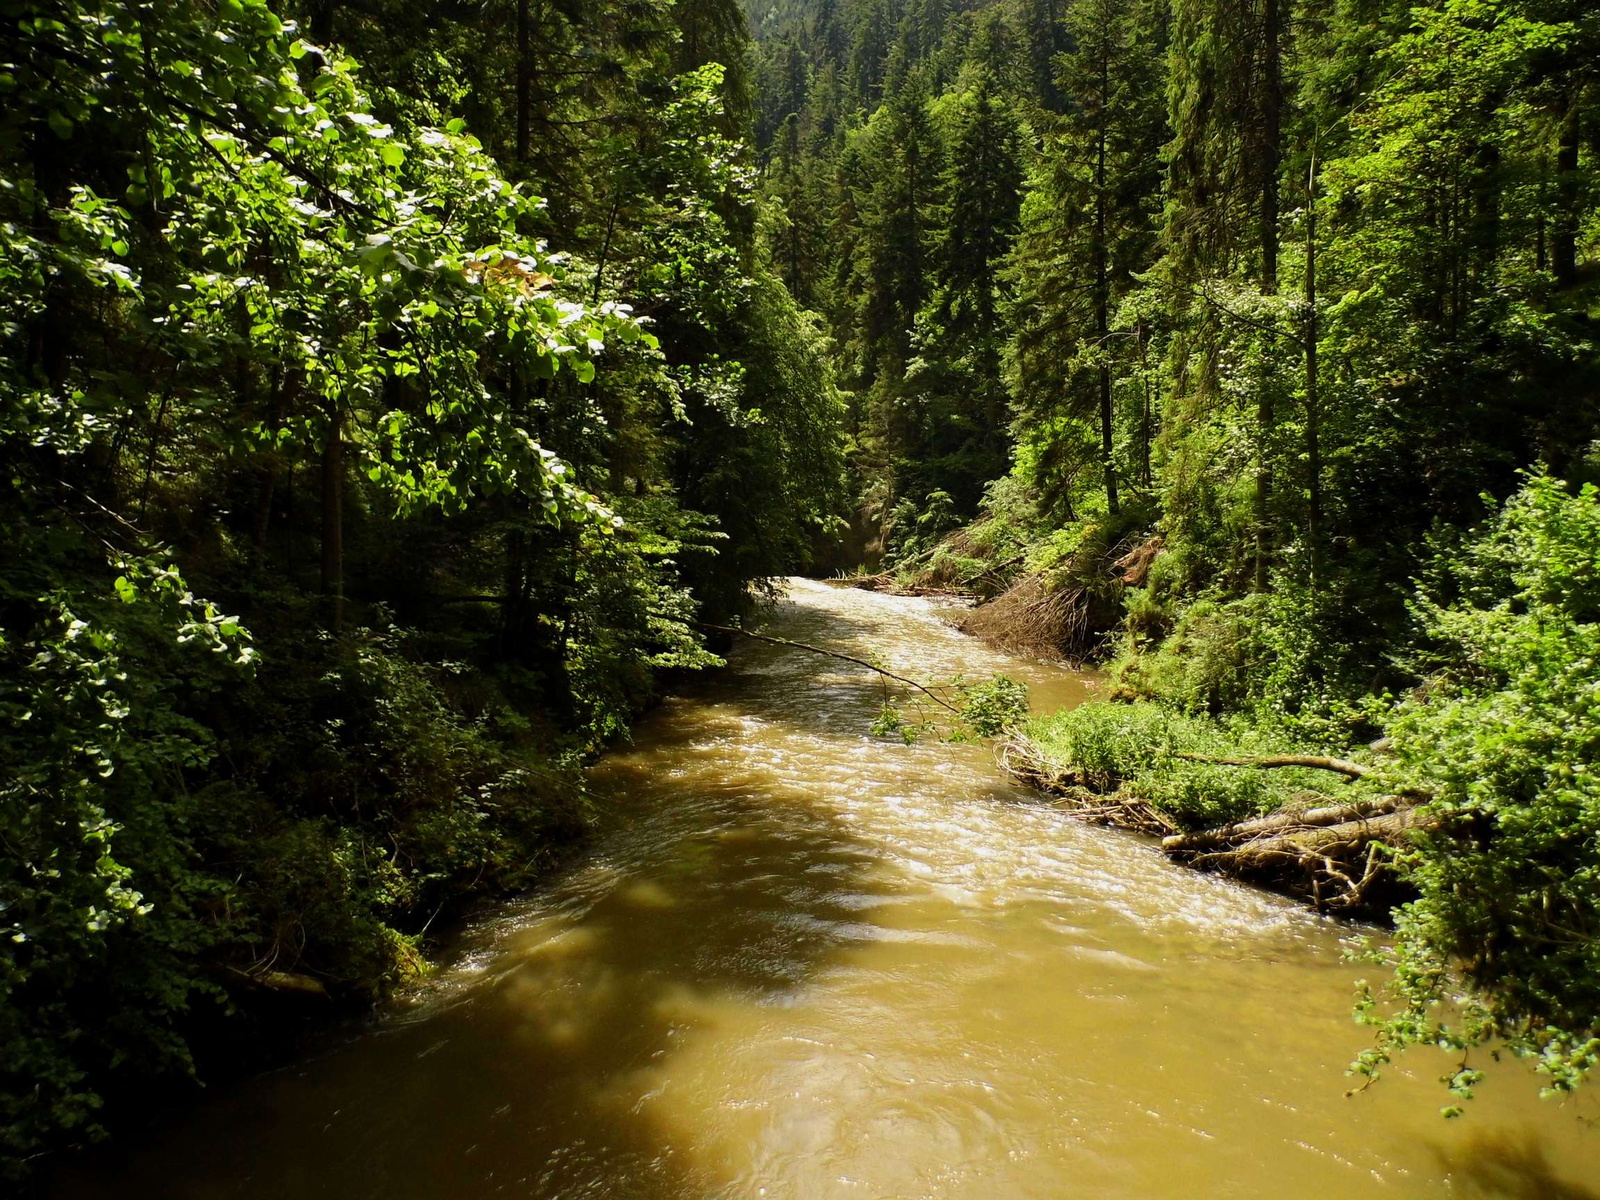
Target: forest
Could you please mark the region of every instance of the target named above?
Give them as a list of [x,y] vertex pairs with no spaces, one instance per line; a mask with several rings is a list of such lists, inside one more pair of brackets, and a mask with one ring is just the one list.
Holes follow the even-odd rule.
[[856,506],[837,561],[877,586],[970,592],[987,599],[962,626],[1015,651],[1104,662],[1108,697],[1032,725],[1012,748],[1019,773],[1196,857],[1184,834],[1331,801],[1325,771],[1240,772],[1229,759],[1333,758],[1359,776],[1359,823],[1423,799],[1418,827],[1377,847],[1364,829],[1354,865],[1315,854],[1319,878],[1356,902],[1380,852],[1403,880],[1393,945],[1372,954],[1390,982],[1373,986],[1358,1010],[1376,1036],[1355,1072],[1373,1078],[1397,1050],[1422,1042],[1462,1052],[1449,1090],[1466,1099],[1479,1077],[1468,1052],[1489,1042],[1535,1062],[1547,1092],[1568,1092],[1600,1061],[1600,659],[1600,79],[1600,10],[1561,1],[1024,0],[986,5],[821,1],[757,13],[755,129],[776,269],[798,302],[825,315],[841,387]]
[[309,1011],[361,1012],[429,971],[430,932],[548,876],[594,820],[583,770],[675,685],[722,664],[728,628],[761,619],[788,574],[842,575],[876,589],[977,596],[966,627],[1009,651],[1103,667],[1101,699],[1027,726],[1028,745],[1057,772],[1157,809],[1178,834],[1262,816],[1328,781],[1313,770],[1232,772],[1214,760],[1276,754],[1355,760],[1372,796],[1420,798],[1426,819],[1381,851],[1404,891],[1359,1014],[1372,1027],[1360,1074],[1416,1042],[1462,1051],[1450,1091],[1472,1095],[1471,1048],[1491,1044],[1533,1061],[1547,1092],[1571,1092],[1600,1061],[1600,10],[1578,0],[882,0],[420,0],[4,0],[0,24],[0,1179],[283,1042]]

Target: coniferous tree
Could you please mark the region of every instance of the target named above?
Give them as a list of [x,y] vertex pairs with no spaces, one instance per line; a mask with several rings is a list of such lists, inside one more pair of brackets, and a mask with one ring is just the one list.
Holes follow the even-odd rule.
[[[1074,49],[1060,57],[1059,85],[1069,105],[1039,161],[1024,212],[1023,230],[1011,271],[1017,289],[1016,330],[1013,347],[1013,386],[1021,424],[1049,439],[1065,434],[1062,421],[1090,420],[1096,430],[1101,481],[1107,508],[1115,514],[1119,505],[1114,389],[1123,338],[1112,328],[1118,305],[1134,286],[1134,273],[1148,269],[1153,251],[1153,215],[1147,181],[1155,170],[1159,131],[1147,118],[1160,80],[1151,69],[1141,30],[1142,6],[1129,0],[1078,0],[1065,16]],[[1049,451],[1035,460],[1048,469],[1061,458]]]

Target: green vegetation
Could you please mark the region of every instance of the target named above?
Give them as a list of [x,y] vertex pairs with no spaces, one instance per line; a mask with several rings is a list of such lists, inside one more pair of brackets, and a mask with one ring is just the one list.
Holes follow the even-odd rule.
[[[1600,416],[1600,12],[1577,0],[1347,0],[1322,6],[1278,0],[1002,0],[959,7],[936,0],[821,0],[763,9],[754,75],[763,191],[787,218],[772,255],[786,283],[831,322],[838,374],[847,388],[856,501],[848,547],[883,586],[966,590],[986,600],[962,626],[1009,649],[1107,662],[1109,700],[1030,725],[1022,773],[1085,792],[1084,813],[1103,819],[1114,796],[1141,805],[1139,827],[1183,831],[1317,804],[1311,793],[1390,810],[1394,861],[1415,899],[1399,911],[1389,990],[1361,1010],[1379,1037],[1364,1072],[1412,1041],[1471,1047],[1493,1038],[1539,1061],[1556,1090],[1573,1086],[1600,1055],[1600,850],[1592,791],[1600,668],[1594,649]],[[1362,776],[1195,761],[1293,755],[1354,759]],[[1444,1003],[1463,983],[1474,997],[1460,1016]]]
[[588,821],[578,768],[653,699],[665,674],[715,664],[692,622],[733,618],[803,559],[840,495],[839,401],[818,327],[773,274],[740,133],[748,106],[743,20],[727,2],[547,9],[118,0],[18,0],[0,21],[0,665],[0,1156],[7,1172],[52,1145],[96,1136],[105,1104],[147,1098],[153,1082],[216,1066],[244,1036],[367,1002],[425,966],[423,935],[440,915],[536,878]]
[[[1600,718],[1600,491],[1590,484],[1574,495],[1547,477],[1536,477],[1460,548],[1442,548],[1415,606],[1424,641],[1418,652],[1428,685],[1399,702],[1386,717],[1396,753],[1390,771],[1400,782],[1429,788],[1441,823],[1404,855],[1408,874],[1421,896],[1399,913],[1397,946],[1381,957],[1395,967],[1395,988],[1405,1006],[1395,1017],[1368,1010],[1380,1031],[1380,1044],[1361,1066],[1372,1070],[1395,1049],[1422,1040],[1466,1049],[1498,1037],[1516,1054],[1537,1058],[1552,1091],[1570,1091],[1600,1060]],[[1475,991],[1460,1017],[1445,1017],[1440,1009],[1458,969]],[[1452,1085],[1465,1096],[1476,1076],[1465,1066]]]
[[1344,800],[1343,782],[1321,771],[1297,768],[1269,771],[1246,770],[1181,756],[1214,757],[1263,756],[1292,753],[1299,748],[1280,733],[1242,722],[1229,725],[1150,702],[1124,704],[1091,703],[1031,722],[1025,733],[1050,760],[1070,765],[1086,789],[1108,795],[1124,789],[1158,807],[1180,830],[1204,829],[1268,813],[1311,792]]
[[[1360,795],[1428,796],[1427,818],[1393,849],[1408,886],[1368,1072],[1409,1042],[1506,1043],[1568,1089],[1600,1058],[1600,810],[1595,793],[1600,461],[1600,14],[1581,0],[974,0],[788,0],[757,13],[758,44],[734,1],[335,5],[329,0],[11,0],[0,23],[0,1142],[4,1165],[98,1133],[104,1110],[206,1066],[206,1046],[299,1020],[307,1002],[356,1008],[425,967],[425,934],[440,915],[537,878],[588,820],[578,767],[625,731],[671,676],[718,663],[700,632],[737,622],[807,563],[992,597],[968,627],[1015,649],[1108,661],[1116,700],[1034,725],[1035,742],[1099,792],[1133,794],[1188,830],[1346,791],[1324,771],[1199,761],[1315,753],[1360,759]],[[947,703],[983,734],[1016,728],[1021,692],[1000,679]],[[1459,1017],[1441,1003],[1461,979],[1475,997]]]

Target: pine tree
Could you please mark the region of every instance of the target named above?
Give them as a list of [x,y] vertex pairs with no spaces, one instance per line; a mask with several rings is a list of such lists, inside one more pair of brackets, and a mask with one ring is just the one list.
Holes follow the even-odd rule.
[[1021,418],[1038,422],[1039,432],[1060,430],[1061,418],[1091,420],[1098,433],[1098,456],[1108,511],[1117,512],[1119,503],[1113,388],[1119,354],[1113,323],[1117,306],[1133,287],[1133,273],[1147,269],[1154,245],[1149,183],[1156,170],[1160,131],[1148,119],[1160,82],[1153,71],[1141,20],[1147,15],[1134,0],[1077,0],[1064,19],[1074,49],[1061,57],[1059,84],[1068,106],[1041,158],[1024,211],[1023,233],[1009,271],[1018,291],[1013,384]]
[[965,389],[972,419],[980,424],[986,444],[997,450],[1003,439],[1005,392],[1000,366],[1004,337],[999,317],[1000,273],[1017,233],[1023,180],[1015,122],[998,98],[991,76],[981,74],[955,135],[944,187],[949,201],[939,256],[937,319],[941,335],[934,347],[940,355],[969,362]]

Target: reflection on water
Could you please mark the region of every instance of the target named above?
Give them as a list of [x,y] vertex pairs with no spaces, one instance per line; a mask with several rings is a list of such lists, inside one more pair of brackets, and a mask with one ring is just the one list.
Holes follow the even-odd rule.
[[[1442,1061],[1419,1054],[1375,1088],[1347,1100],[1343,1066],[1364,1043],[1348,1017],[1355,970],[1340,958],[1345,930],[1279,899],[1169,865],[1147,841],[1074,823],[1005,782],[984,745],[894,744],[866,736],[882,682],[847,664],[769,645],[741,645],[723,674],[653,714],[631,748],[595,767],[592,782],[612,813],[594,854],[543,894],[471,929],[435,988],[379,1027],[314,1060],[227,1090],[130,1160],[108,1161],[61,1180],[61,1197],[672,1198],[1296,1197],[1314,1195],[1600,1200],[1600,1139],[1593,1096],[1563,1107],[1540,1103],[1520,1068],[1498,1067],[1463,1121],[1440,1121]],[[773,627],[792,638],[878,654],[889,668],[921,679],[1004,670],[1028,681],[1040,709],[1081,699],[1084,680],[1062,669],[1007,660],[948,630],[927,603],[795,581]]]

